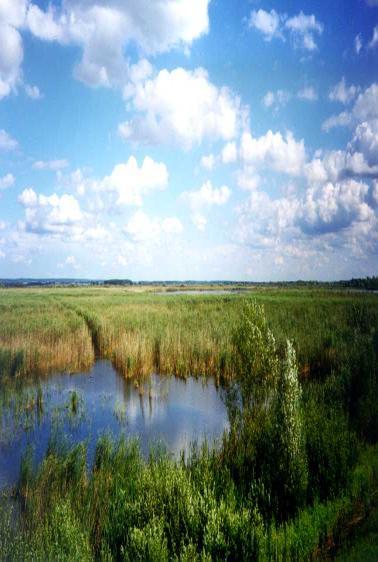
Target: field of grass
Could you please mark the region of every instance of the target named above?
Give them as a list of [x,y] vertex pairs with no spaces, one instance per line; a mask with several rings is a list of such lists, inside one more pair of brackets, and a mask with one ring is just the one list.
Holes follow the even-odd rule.
[[4,507],[0,520],[0,551],[4,560],[220,560],[249,560],[266,561],[316,560],[332,558],[370,560],[376,551],[376,518],[378,487],[378,297],[373,294],[320,290],[259,288],[250,293],[215,295],[161,295],[113,287],[103,288],[0,290],[0,368],[0,384],[60,369],[74,371],[87,369],[96,355],[110,359],[125,377],[143,377],[153,371],[174,376],[212,376],[225,387],[230,426],[219,448],[195,448],[178,462],[160,450],[152,451],[149,462],[144,461],[136,443],[103,439],[97,445],[94,466],[87,466],[86,444],[77,444],[71,449],[52,442],[43,463],[35,468],[30,454],[24,458],[15,495],[20,512],[17,516]]
[[74,371],[85,370],[93,360],[92,341],[97,354],[112,361],[115,367],[126,376],[146,375],[154,371],[183,377],[205,375],[216,377],[220,381],[233,378],[233,357],[232,334],[239,320],[244,301],[249,295],[264,305],[268,322],[280,344],[284,344],[286,338],[291,339],[297,352],[301,375],[305,377],[330,371],[348,352],[347,340],[351,324],[362,321],[378,324],[378,298],[374,295],[319,290],[287,289],[257,289],[250,293],[218,295],[160,295],[121,288],[72,288],[66,289],[16,289],[0,290],[0,361],[13,361],[11,370],[28,374],[64,370]]

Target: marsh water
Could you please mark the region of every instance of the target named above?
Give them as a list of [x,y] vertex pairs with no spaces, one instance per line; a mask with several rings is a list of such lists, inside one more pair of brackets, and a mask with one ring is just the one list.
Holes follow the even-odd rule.
[[121,436],[138,438],[143,455],[148,455],[151,446],[159,443],[177,458],[182,450],[187,452],[192,441],[214,443],[228,426],[227,413],[221,394],[212,380],[190,378],[185,381],[172,377],[153,375],[141,383],[125,379],[116,372],[109,361],[98,360],[89,373],[70,374],[60,373],[2,394],[0,404],[0,489],[16,483],[19,475],[20,461],[27,448],[32,448],[35,461],[41,460],[52,440],[64,441],[69,445],[86,440],[88,444],[88,463],[92,460],[96,441],[101,435],[110,434],[116,437]]

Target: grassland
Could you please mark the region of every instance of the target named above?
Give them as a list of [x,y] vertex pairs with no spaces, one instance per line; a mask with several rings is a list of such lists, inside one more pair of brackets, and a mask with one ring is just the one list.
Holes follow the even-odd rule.
[[120,288],[78,288],[74,289],[17,289],[0,290],[0,352],[11,364],[10,368],[23,374],[46,373],[55,370],[68,370],[73,372],[87,369],[94,359],[92,343],[96,354],[111,360],[117,369],[126,376],[144,376],[154,371],[183,377],[205,375],[216,377],[219,381],[232,379],[234,366],[232,336],[240,317],[245,298],[249,295],[264,305],[268,321],[279,343],[283,344],[287,337],[294,342],[302,376],[319,375],[321,371],[329,372],[348,350],[345,345],[347,333],[355,315],[369,315],[369,321],[376,325],[378,317],[378,298],[374,295],[331,291],[294,289],[289,290],[259,289],[241,294],[211,295],[157,295],[151,292]]
[[191,455],[177,462],[161,451],[152,452],[149,462],[144,461],[136,443],[103,439],[98,443],[94,466],[88,468],[85,443],[68,449],[52,444],[41,466],[35,467],[30,456],[24,458],[16,493],[21,510],[20,516],[12,516],[6,508],[0,518],[0,550],[4,560],[283,560],[316,560],[333,558],[367,560],[377,551],[375,525],[378,500],[378,300],[375,294],[299,289],[255,289],[252,294],[198,295],[162,295],[113,287],[103,288],[0,290],[1,327],[0,332],[1,384],[60,369],[74,371],[88,368],[96,355],[108,358],[125,377],[146,377],[151,371],[180,376],[213,376],[225,387],[231,428],[218,449],[193,447]]

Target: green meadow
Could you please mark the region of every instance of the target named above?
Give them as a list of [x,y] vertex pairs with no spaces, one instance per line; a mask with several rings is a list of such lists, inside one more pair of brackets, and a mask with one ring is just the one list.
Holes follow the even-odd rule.
[[229,427],[216,447],[195,444],[178,460],[157,445],[145,459],[136,440],[101,437],[97,444],[93,463],[88,463],[87,444],[51,442],[42,463],[36,464],[30,452],[23,457],[17,487],[2,491],[0,534],[0,555],[2,560],[115,560],[181,561],[240,560],[277,561],[337,559],[342,560],[377,560],[378,552],[376,527],[378,504],[378,296],[373,293],[331,289],[262,287],[252,290],[219,294],[156,294],[154,290],[117,287],[0,289],[0,382],[2,394],[16,392],[34,378],[44,379],[56,371],[87,372],[97,358],[108,359],[122,376],[137,382],[156,372],[163,377],[212,377],[222,392],[228,411]]

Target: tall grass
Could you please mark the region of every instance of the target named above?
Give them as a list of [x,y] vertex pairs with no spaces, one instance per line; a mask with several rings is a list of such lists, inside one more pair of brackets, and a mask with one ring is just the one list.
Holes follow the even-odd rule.
[[[94,360],[94,354],[110,359],[118,370],[126,377],[143,376],[156,372],[184,377],[205,375],[215,377],[218,382],[230,381],[235,374],[232,335],[239,321],[247,294],[179,296],[138,293],[118,288],[73,288],[67,289],[54,289],[0,290],[0,370],[12,373],[41,373],[53,370],[86,370]],[[354,333],[350,317],[353,311],[369,310],[368,326],[376,325],[378,321],[378,300],[375,295],[343,293],[328,291],[259,289],[252,293],[257,302],[264,304],[268,323],[276,337],[278,347],[284,349],[286,337],[292,341],[297,355],[300,374],[303,379],[325,377],[333,370],[340,371],[341,365],[349,360],[349,346]]]
[[89,331],[84,321],[74,313],[51,298],[49,293],[42,291],[32,291],[22,290],[14,291],[0,290],[0,376],[7,375],[11,377],[18,375],[34,374],[43,375],[55,370],[75,371],[86,370],[92,365],[94,357]]

